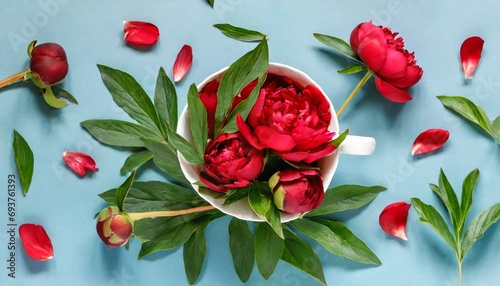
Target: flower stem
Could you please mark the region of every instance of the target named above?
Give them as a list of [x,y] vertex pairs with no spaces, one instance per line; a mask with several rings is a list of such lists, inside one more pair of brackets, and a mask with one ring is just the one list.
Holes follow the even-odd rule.
[[351,93],[340,108],[337,112],[337,117],[341,116],[340,115],[351,101],[357,93],[371,77],[372,75],[371,71],[368,71],[360,81],[358,84]]
[[458,264],[458,286],[461,286],[462,284],[462,263],[459,259]]
[[155,217],[169,217],[182,215],[200,212],[202,212],[214,209],[214,207],[210,205],[211,206],[204,206],[187,209],[178,210],[172,211],[155,211],[151,212],[135,213],[129,213],[128,215],[132,221],[148,218]]
[[27,73],[28,69],[26,69],[8,77],[2,80],[0,80],[0,88],[19,81],[24,79],[25,74]]

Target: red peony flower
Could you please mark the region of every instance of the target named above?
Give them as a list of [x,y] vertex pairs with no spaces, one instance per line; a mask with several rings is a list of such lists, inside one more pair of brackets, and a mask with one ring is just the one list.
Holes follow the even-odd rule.
[[281,210],[290,213],[302,213],[310,211],[320,205],[324,197],[323,181],[318,171],[309,169],[298,170],[296,169],[285,169],[274,174],[269,180],[269,186],[273,193],[274,204]]
[[98,216],[97,220],[96,229],[99,236],[104,243],[109,247],[120,247],[127,244],[132,235],[133,229],[133,224],[129,217],[125,214],[121,213],[118,207],[114,206],[109,206],[101,211]]
[[404,42],[401,37],[397,37],[399,33],[394,33],[388,28],[374,25],[370,22],[365,22],[358,25],[352,32],[350,38],[350,43],[353,50],[373,73],[376,75],[375,82],[377,90],[385,97],[390,100],[396,102],[405,102],[411,100],[411,96],[407,91],[403,90],[412,86],[418,82],[422,76],[423,72],[422,68],[417,65],[413,53],[408,52],[404,47]]
[[69,68],[65,51],[59,44],[53,43],[44,43],[34,47],[31,51],[30,68],[31,76],[35,84],[41,88],[46,88],[58,83],[64,79],[68,72],[68,68]]
[[230,134],[223,134],[212,140],[207,145],[204,157],[204,169],[200,174],[201,181],[209,188],[218,192],[226,192],[232,189],[242,188],[251,184],[251,182],[261,174],[263,166],[263,151],[256,149],[249,144],[239,132]]
[[311,163],[332,153],[336,148],[329,143],[335,134],[328,129],[332,115],[329,110],[330,106],[324,95],[315,86],[309,85],[302,89],[288,78],[269,75],[270,81],[263,86],[257,100],[248,117],[246,122],[239,115],[237,119],[238,127],[243,136],[255,147],[259,149],[270,148],[276,151],[283,159],[295,162]]

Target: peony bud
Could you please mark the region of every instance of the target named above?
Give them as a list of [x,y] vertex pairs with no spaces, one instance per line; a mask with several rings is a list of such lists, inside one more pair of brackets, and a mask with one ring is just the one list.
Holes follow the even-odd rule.
[[302,213],[310,211],[320,205],[324,197],[323,181],[320,175],[316,170],[308,169],[299,170],[295,169],[287,169],[275,173],[269,180],[269,186],[273,193],[273,199],[276,206],[282,211],[290,213]]
[[127,244],[132,235],[133,229],[133,223],[128,215],[120,211],[118,207],[114,206],[109,206],[101,211],[98,216],[97,221],[96,229],[99,236],[104,243],[109,247],[120,247]]
[[34,47],[36,41],[31,44],[28,52],[31,58],[29,70],[30,70],[31,77],[34,83],[41,88],[47,88],[63,80],[68,72],[68,64],[66,54],[63,48],[59,44],[53,43],[45,43]]

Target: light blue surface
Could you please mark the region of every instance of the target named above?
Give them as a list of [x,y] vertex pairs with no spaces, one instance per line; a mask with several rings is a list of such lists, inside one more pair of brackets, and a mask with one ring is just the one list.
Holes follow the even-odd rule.
[[[71,70],[62,85],[81,102],[61,110],[50,110],[37,95],[37,90],[30,85],[17,84],[0,91],[0,150],[0,285],[187,285],[180,249],[158,253],[140,261],[136,259],[140,246],[137,241],[132,241],[130,249],[107,249],[96,234],[94,216],[105,205],[97,194],[117,186],[125,179],[118,172],[129,152],[96,143],[78,124],[83,120],[100,118],[129,119],[114,103],[101,80],[95,64],[99,63],[130,72],[152,95],[157,71],[163,65],[170,76],[174,58],[185,43],[193,47],[194,59],[192,69],[177,87],[180,97],[179,108],[183,108],[188,87],[229,64],[255,45],[229,40],[211,25],[218,23],[227,23],[261,31],[269,36],[270,60],[293,66],[309,74],[328,94],[335,106],[340,106],[362,75],[340,75],[335,71],[351,63],[314,40],[312,33],[317,32],[348,39],[351,31],[358,23],[370,20],[391,27],[404,37],[407,48],[415,53],[418,64],[425,70],[422,80],[411,89],[412,101],[402,105],[389,102],[376,93],[372,79],[362,90],[340,118],[341,129],[350,128],[351,134],[373,136],[377,141],[377,151],[370,157],[342,156],[332,186],[343,184],[382,185],[389,189],[362,210],[343,213],[337,216],[378,255],[384,265],[377,267],[362,265],[330,254],[315,242],[311,242],[323,263],[327,282],[331,285],[457,285],[455,253],[426,226],[420,223],[414,210],[409,210],[407,243],[388,236],[378,226],[378,215],[387,204],[416,197],[436,206],[437,200],[428,187],[428,183],[436,183],[439,169],[443,168],[454,187],[460,191],[463,178],[475,167],[481,170],[470,217],[500,200],[499,146],[483,132],[444,108],[436,98],[439,94],[464,95],[483,107],[492,119],[500,114],[500,84],[498,64],[500,60],[499,5],[496,1],[353,1],[285,0],[265,1],[217,0],[214,10],[203,0],[131,1],[24,0],[3,2],[0,12],[0,79],[27,67],[28,60],[25,50],[31,40],[59,42],[67,52]],[[8,242],[7,223],[7,176],[16,172],[11,146],[13,129],[19,131],[30,144],[35,155],[35,171],[29,195],[23,198],[18,184],[16,223],[42,223],[52,240],[56,257],[48,262],[34,262],[24,254],[18,235],[16,255],[16,279],[7,277]],[[227,217],[212,223],[207,230],[208,252],[204,268],[197,285],[242,285],[233,269],[228,246]],[[463,285],[495,285],[500,280],[499,261],[500,226],[494,225],[469,253],[464,262]],[[153,22],[159,27],[161,35],[158,43],[149,51],[138,51],[123,43],[122,21],[135,19]],[[472,81],[464,82],[459,57],[459,48],[465,38],[479,34],[485,41],[483,57]],[[411,145],[418,134],[429,128],[442,128],[451,131],[450,139],[442,149],[428,156],[414,158],[410,156]],[[313,285],[313,279],[281,261],[274,275],[266,282],[255,270],[247,285]],[[66,150],[87,152],[96,159],[99,171],[80,179],[64,165],[60,155]],[[151,167],[139,173],[139,180],[162,179],[161,174]]]

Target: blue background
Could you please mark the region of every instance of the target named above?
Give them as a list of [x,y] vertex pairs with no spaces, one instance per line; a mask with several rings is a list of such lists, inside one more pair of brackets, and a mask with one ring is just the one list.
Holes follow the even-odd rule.
[[[415,52],[417,63],[425,70],[422,80],[410,90],[413,100],[405,104],[390,103],[377,93],[371,79],[340,118],[341,129],[350,128],[352,134],[376,137],[377,151],[370,157],[342,155],[332,186],[343,184],[382,185],[389,189],[364,208],[336,215],[379,256],[384,265],[378,267],[362,265],[330,254],[315,242],[310,241],[323,263],[327,282],[331,285],[456,285],[457,269],[454,252],[425,225],[419,222],[414,209],[408,214],[408,242],[387,236],[378,226],[378,215],[387,204],[416,197],[441,208],[427,184],[436,182],[441,167],[459,194],[463,178],[476,167],[481,170],[470,217],[500,200],[500,165],[498,144],[479,129],[444,108],[435,96],[442,94],[465,96],[483,107],[491,119],[500,114],[499,75],[498,63],[500,59],[499,4],[494,1],[357,1],[281,0],[269,1],[217,0],[213,10],[204,0],[132,1],[25,0],[21,1],[3,1],[0,11],[0,79],[28,67],[26,48],[31,40],[60,43],[66,50],[71,70],[62,85],[81,102],[58,111],[48,108],[31,84],[16,84],[0,91],[0,278],[0,285],[186,285],[181,249],[154,254],[142,260],[137,260],[140,244],[133,240],[130,249],[108,249],[96,236],[94,214],[105,206],[97,194],[119,185],[126,179],[118,172],[129,152],[100,144],[79,126],[80,121],[101,118],[130,120],[114,103],[101,80],[95,64],[103,64],[129,72],[152,94],[158,69],[163,66],[171,77],[171,68],[178,52],[185,43],[193,47],[194,60],[190,72],[176,87],[180,98],[179,109],[184,107],[188,87],[229,64],[255,45],[228,39],[211,25],[218,23],[229,23],[263,32],[269,36],[270,60],[293,66],[307,73],[320,84],[338,109],[362,75],[339,75],[336,71],[352,63],[314,40],[313,32],[332,35],[348,40],[351,31],[358,23],[370,20],[398,31],[404,37],[407,49]],[[24,198],[18,184],[16,223],[41,223],[51,237],[55,253],[54,259],[46,262],[33,261],[25,255],[17,235],[16,279],[7,277],[7,176],[17,174],[11,146],[13,129],[20,132],[30,144],[35,155],[35,170],[30,192]],[[242,285],[233,268],[228,246],[227,217],[214,222],[206,229],[208,252],[203,271],[197,285]],[[500,279],[499,262],[500,225],[494,225],[464,259],[463,285],[492,285]],[[146,51],[131,48],[123,42],[123,20],[142,20],[156,23],[161,34],[158,44]],[[471,82],[464,79],[459,58],[459,47],[466,37],[480,35],[485,41],[482,59]],[[442,128],[450,131],[450,139],[441,150],[417,158],[410,155],[411,146],[418,133],[430,128]],[[313,285],[315,280],[281,261],[273,275],[267,282],[254,270],[248,285]],[[60,155],[66,150],[86,152],[95,158],[100,171],[80,178],[64,165]],[[162,179],[162,174],[150,165],[148,170],[140,172],[139,180]]]

